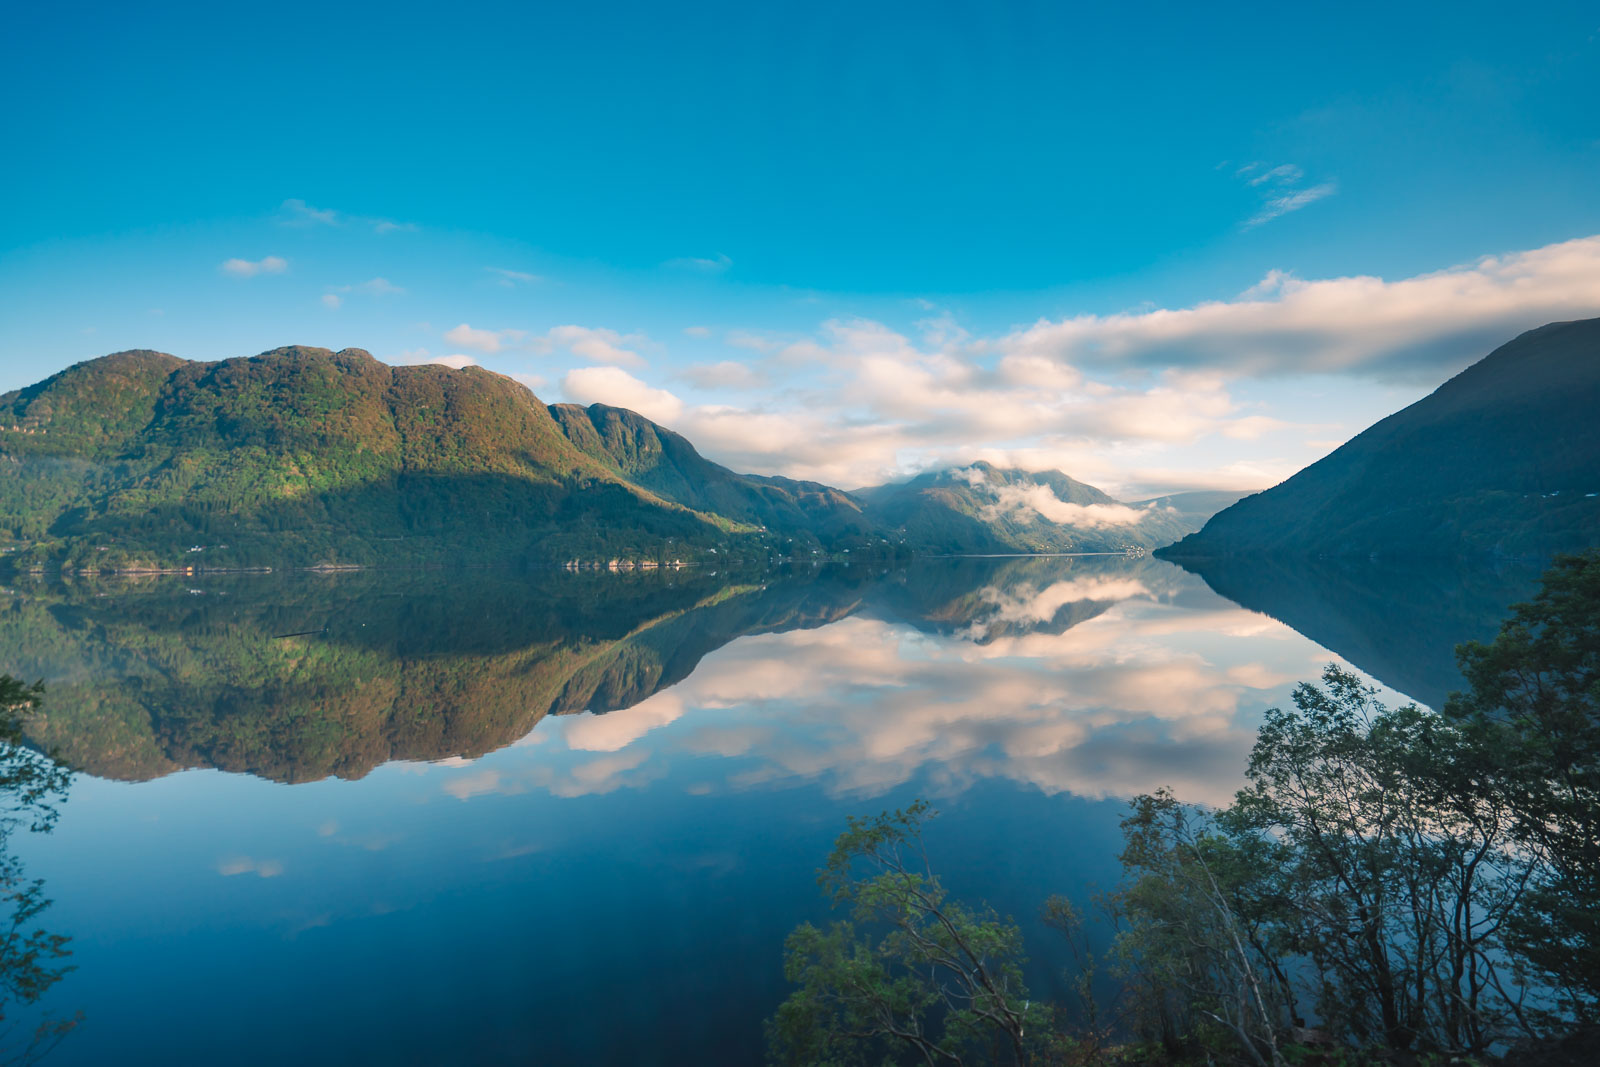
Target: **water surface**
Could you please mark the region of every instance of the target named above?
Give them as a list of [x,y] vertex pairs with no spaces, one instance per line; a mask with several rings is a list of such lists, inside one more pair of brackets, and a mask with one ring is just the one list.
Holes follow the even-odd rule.
[[56,832],[12,842],[55,900],[47,925],[73,938],[75,970],[49,992],[46,1007],[85,1015],[50,1063],[683,1063],[760,1061],[762,1020],[782,997],[781,939],[799,921],[827,915],[813,876],[845,817],[930,798],[942,813],[928,834],[933,860],[957,894],[987,899],[1025,925],[1036,992],[1062,992],[1063,953],[1036,917],[1051,892],[1081,897],[1116,880],[1117,824],[1128,797],[1166,784],[1191,801],[1225,802],[1237,786],[1259,715],[1332,661],[1368,672],[1392,699],[1437,703],[1455,684],[1452,645],[1491,634],[1504,606],[1530,591],[1532,570],[1241,567],[1195,575],[1159,560],[1086,557],[923,561],[902,569],[862,566],[776,574],[690,572],[620,575],[473,573],[240,576],[124,583],[16,584],[0,603],[0,669],[48,681],[48,712],[34,734],[80,769]]

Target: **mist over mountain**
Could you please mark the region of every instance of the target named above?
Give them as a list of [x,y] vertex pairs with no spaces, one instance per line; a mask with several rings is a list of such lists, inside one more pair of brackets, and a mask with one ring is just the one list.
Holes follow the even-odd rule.
[[944,552],[1092,552],[1154,547],[1172,542],[1199,524],[1186,524],[1175,511],[1152,502],[1142,505],[1123,504],[1100,490],[1055,471],[1036,472],[998,467],[982,461],[967,466],[924,473],[905,482],[858,490],[853,494],[866,504],[867,514],[911,543]]
[[1162,551],[1171,559],[1243,555],[1433,557],[1466,555],[1541,556],[1600,544],[1600,323],[1600,319],[1550,324],[1520,335],[1440,386],[1432,394],[1378,423],[1276,487],[1244,499],[1214,516],[1201,531]]

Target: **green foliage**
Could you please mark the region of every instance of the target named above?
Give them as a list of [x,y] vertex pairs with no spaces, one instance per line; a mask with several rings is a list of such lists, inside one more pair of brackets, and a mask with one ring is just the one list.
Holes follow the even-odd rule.
[[730,547],[765,556],[769,549],[755,526],[672,503],[640,487],[570,444],[544,406],[521,385],[476,368],[387,367],[360,351],[292,348],[245,359],[196,364],[155,353],[126,353],[80,364],[36,386],[0,397],[0,537],[21,564],[58,563],[70,570],[209,568],[443,560],[692,559]]
[[1065,1049],[1047,1006],[1030,999],[1021,979],[1022,948],[1019,928],[986,908],[974,910],[950,898],[928,866],[921,826],[934,813],[920,800],[906,809],[869,818],[850,818],[848,830],[838,838],[818,881],[835,905],[849,907],[851,918],[820,929],[808,923],[794,930],[786,944],[785,975],[799,986],[768,1024],[773,1062],[783,1064],[993,1063],[1022,1064],[1045,1062]]
[[1546,574],[1540,592],[1529,602],[1517,605],[1493,642],[1464,644],[1457,652],[1471,691],[1453,697],[1446,712],[1472,734],[1474,750],[1490,758],[1474,784],[1480,794],[1511,809],[1519,841],[1549,861],[1512,926],[1516,949],[1561,990],[1561,1009],[1592,1020],[1600,1009],[1600,790],[1600,550],[1559,558]]

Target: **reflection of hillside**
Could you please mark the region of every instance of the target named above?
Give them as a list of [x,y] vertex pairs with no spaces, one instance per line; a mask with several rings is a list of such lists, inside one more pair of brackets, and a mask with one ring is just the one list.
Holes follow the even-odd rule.
[[1154,597],[1173,591],[1178,574],[1171,566],[1149,558],[1134,560],[1121,556],[970,558],[917,562],[887,577],[871,591],[870,602],[874,614],[911,623],[926,631],[966,637],[983,645],[1000,638],[1038,632],[1059,634],[1105,612],[1118,602],[1135,597]]
[[35,743],[58,749],[72,766],[101,776],[142,780],[185,767],[214,767],[288,781],[361,776],[384,760],[475,756],[513,742],[549,713],[624,708],[685,677],[706,653],[742,634],[824,624],[854,609],[851,580],[736,582],[697,572],[687,575],[520,578],[499,575],[411,577],[348,575],[318,579],[208,579],[199,596],[174,582],[15,591],[0,612],[5,669],[50,682],[49,713],[31,731]]
[[695,570],[631,575],[468,572],[399,575],[370,572],[317,576],[238,576],[21,587],[0,602],[0,669],[49,683],[48,713],[31,730],[34,743],[58,750],[73,767],[104,777],[141,780],[189,767],[211,767],[291,782],[363,775],[384,761],[474,757],[518,741],[546,715],[623,710],[690,676],[705,655],[743,635],[820,627],[861,610],[981,644],[1030,633],[1061,633],[1130,597],[1158,597],[1180,572],[1166,564],[1113,557],[938,560],[898,570],[857,566],[796,574],[738,576]]
[[1390,687],[1430,707],[1439,708],[1449,692],[1462,687],[1453,649],[1462,641],[1492,638],[1509,605],[1533,593],[1539,568],[1526,564],[1506,564],[1497,569],[1465,566],[1449,561],[1413,561],[1403,564],[1358,560],[1282,560],[1246,558],[1242,559],[1182,561],[1182,565],[1202,577],[1217,593],[1247,608],[1271,615]]

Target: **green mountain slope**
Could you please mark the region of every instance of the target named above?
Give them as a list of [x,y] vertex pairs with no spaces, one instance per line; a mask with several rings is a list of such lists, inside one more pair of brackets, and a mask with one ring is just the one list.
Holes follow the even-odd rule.
[[860,490],[853,494],[866,504],[866,514],[899,538],[929,550],[945,552],[1044,552],[1117,551],[1166,545],[1194,528],[1165,507],[1124,505],[1098,489],[1054,471],[1038,472],[998,468],[983,461],[967,467],[925,473],[906,482]]
[[1251,554],[1406,557],[1472,555],[1538,556],[1600,544],[1600,333],[1600,319],[1551,324],[1523,334],[1440,386],[1434,393],[1368,429],[1337,450],[1276,487],[1243,500],[1213,517],[1200,532],[1163,551],[1170,558],[1196,558]]
[[702,512],[713,513],[789,535],[830,549],[867,543],[875,529],[858,502],[844,492],[816,482],[738,474],[701,456],[687,439],[630,410],[597,404],[586,407],[562,403],[548,409],[569,441],[622,478],[665,499]]
[[0,535],[30,546],[28,554],[80,566],[199,563],[211,566],[371,562],[396,556],[557,560],[572,556],[675,554],[756,532],[750,525],[696,511],[642,489],[571,443],[543,404],[515,381],[477,368],[389,367],[359,349],[284,348],[246,359],[194,363],[156,352],[126,352],[79,364],[36,385],[0,397]]

